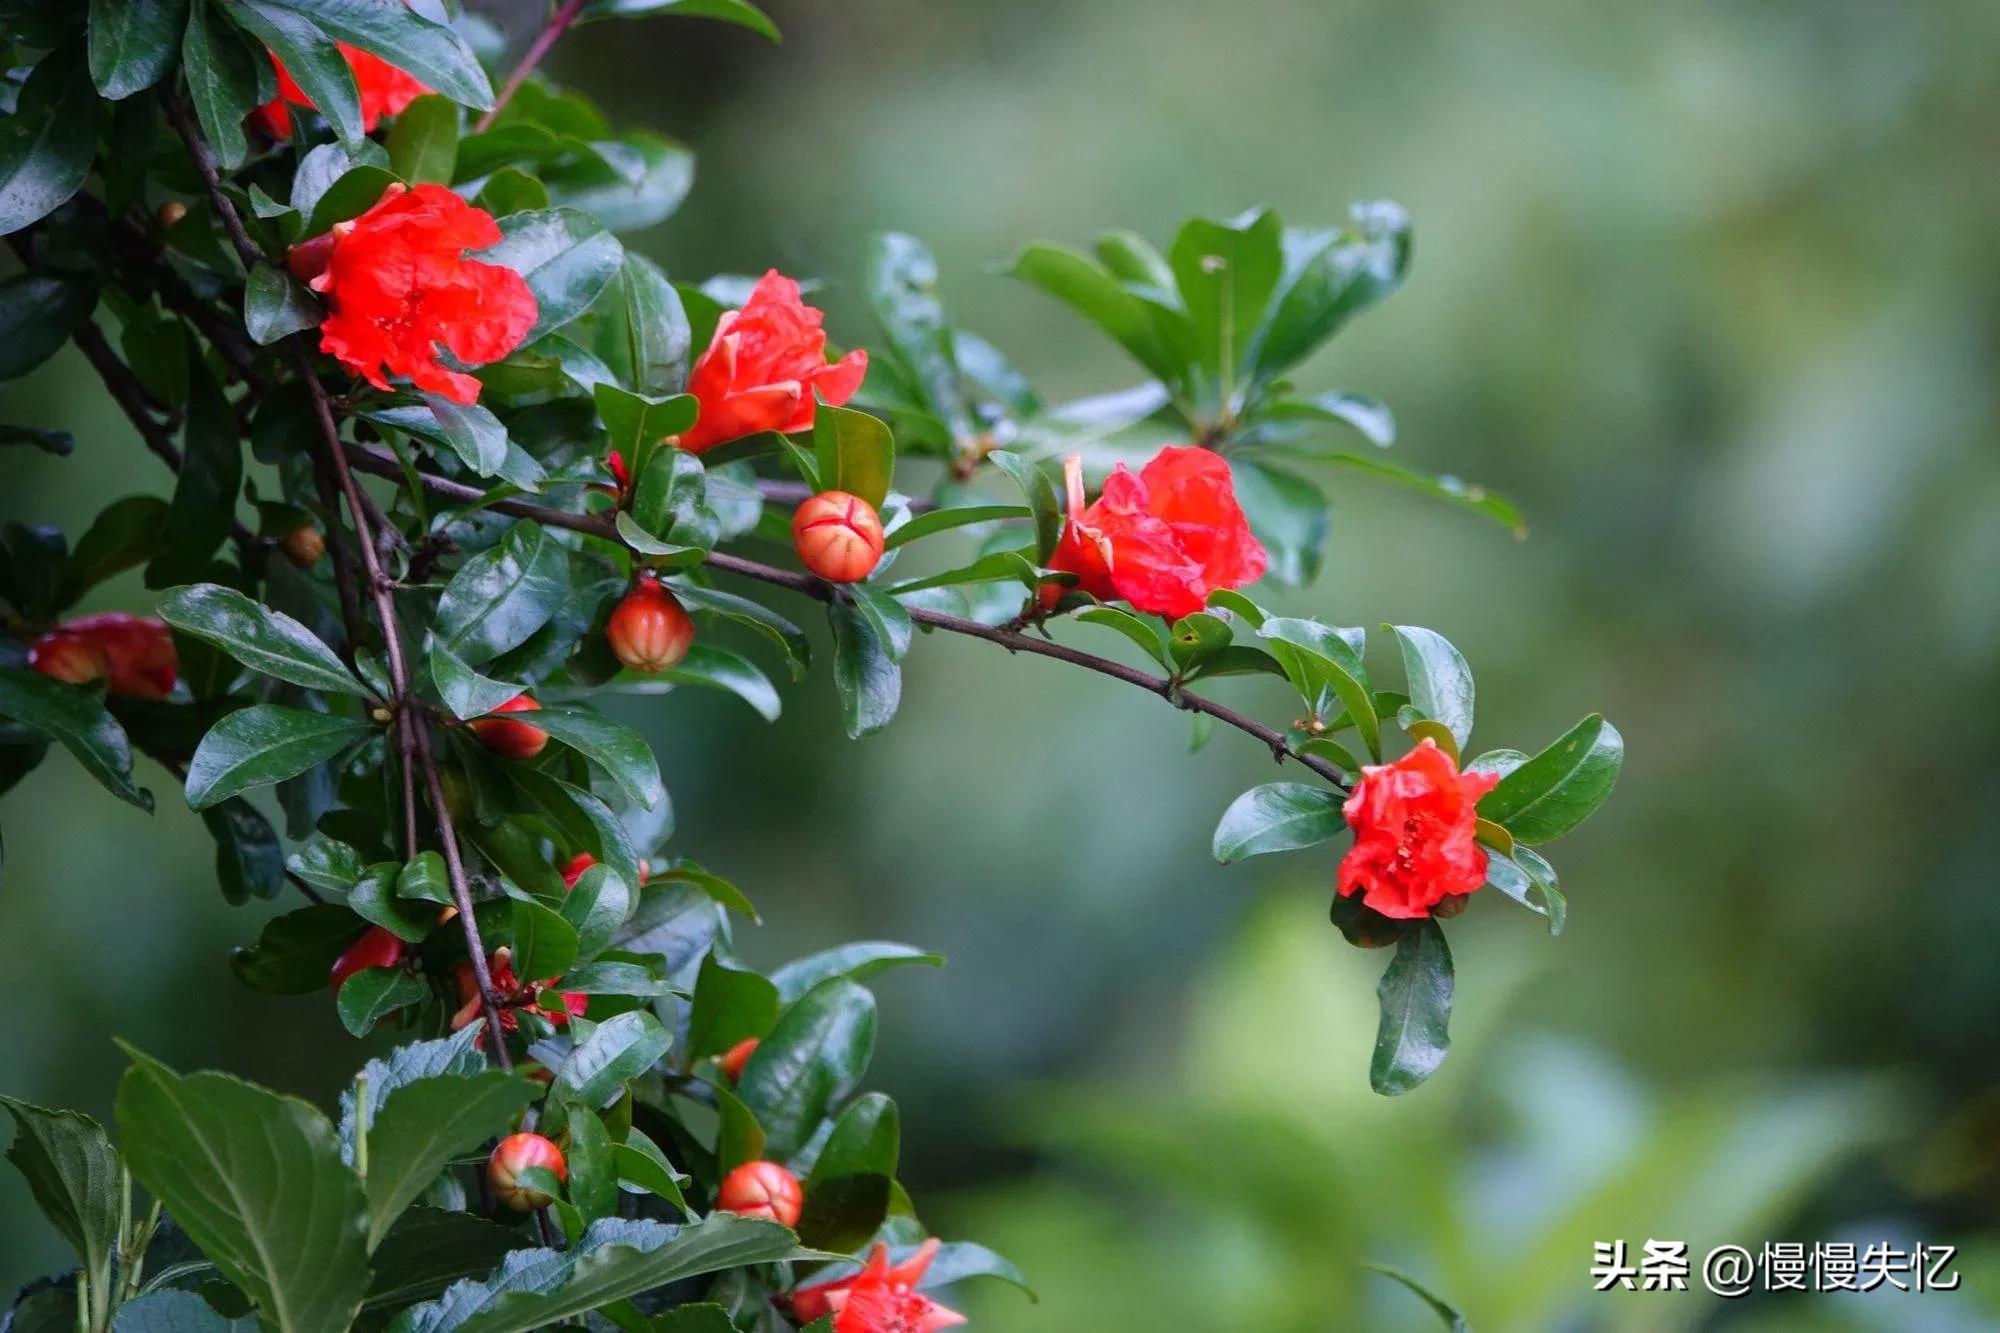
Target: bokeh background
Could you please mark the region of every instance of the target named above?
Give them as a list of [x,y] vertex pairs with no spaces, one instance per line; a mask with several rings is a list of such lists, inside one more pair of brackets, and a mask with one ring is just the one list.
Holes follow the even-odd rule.
[[[854,937],[904,938],[951,954],[949,969],[886,977],[878,1078],[906,1106],[906,1176],[934,1229],[990,1242],[1028,1272],[1039,1306],[1004,1287],[963,1293],[980,1330],[1423,1329],[1433,1316],[1363,1261],[1405,1269],[1490,1329],[1968,1329],[2000,1327],[2000,858],[1995,851],[2000,663],[2000,477],[1994,372],[2000,301],[2000,6],[1963,2],[1473,6],[1386,0],[773,0],[784,46],[720,25],[667,20],[580,29],[551,66],[624,122],[682,136],[701,153],[697,191],[679,216],[636,241],[680,279],[770,266],[822,277],[837,336],[869,336],[857,281],[868,234],[895,226],[932,243],[959,318],[1003,346],[1053,399],[1133,383],[1133,367],[1051,301],[990,271],[1021,242],[1129,226],[1164,242],[1183,216],[1271,204],[1291,223],[1335,222],[1354,198],[1392,197],[1415,216],[1417,255],[1406,289],[1346,331],[1301,381],[1380,394],[1399,414],[1403,462],[1491,483],[1528,510],[1531,539],[1346,474],[1330,475],[1335,529],[1321,584],[1280,604],[1359,625],[1391,618],[1447,632],[1480,674],[1479,744],[1535,749],[1594,707],[1623,728],[1629,759],[1612,803],[1557,850],[1573,922],[1557,941],[1495,894],[1460,919],[1454,1056],[1430,1085],[1390,1103],[1365,1087],[1379,956],[1349,951],[1325,922],[1335,848],[1216,867],[1207,830],[1235,792],[1271,774],[1255,747],[1223,735],[1192,756],[1181,717],[1119,684],[965,642],[921,642],[895,727],[859,745],[843,740],[824,672],[790,692],[779,729],[722,696],[678,695],[642,706],[680,812],[676,847],[746,884],[772,924],[739,941],[761,963]],[[328,1005],[236,989],[222,963],[273,908],[222,903],[199,820],[169,799],[149,822],[59,758],[1,803],[0,968],[13,998],[0,1034],[0,1091],[108,1114],[124,1037],[179,1066],[219,1066],[326,1103],[355,1058]],[[1592,1241],[1848,1240],[1961,1245],[1959,1293],[1832,1298],[1591,1295]],[[73,352],[2,393],[5,419],[74,429],[77,456],[0,455],[0,517],[81,525],[102,500],[161,481]],[[0,1177],[0,1289],[66,1262],[11,1172]],[[142,606],[135,578],[91,605]],[[1247,685],[1244,703],[1280,715],[1282,696]],[[1115,654],[1123,641],[1084,627],[1072,639]]]

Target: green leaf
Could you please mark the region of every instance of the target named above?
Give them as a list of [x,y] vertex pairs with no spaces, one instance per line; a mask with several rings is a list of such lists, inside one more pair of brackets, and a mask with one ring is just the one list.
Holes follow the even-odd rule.
[[89,70],[98,90],[107,100],[120,100],[157,84],[173,64],[176,44],[187,18],[188,0],[90,0],[88,35]]
[[470,1214],[416,1205],[404,1211],[376,1249],[372,1261],[374,1277],[365,1308],[370,1311],[393,1311],[416,1302],[436,1299],[455,1281],[485,1277],[513,1251],[527,1247],[530,1242],[514,1230]]
[[360,877],[364,866],[360,856],[352,846],[315,832],[287,861],[287,868],[313,888],[343,897]]
[[936,533],[974,524],[1029,517],[1032,511],[1022,505],[982,504],[936,509],[916,517],[889,532],[885,541],[885,549],[892,550],[904,544]]
[[255,1317],[227,1318],[195,1291],[164,1287],[155,1289],[118,1305],[111,1327],[113,1333],[253,1333],[258,1327]]
[[302,995],[323,991],[328,986],[330,969],[335,960],[364,934],[368,924],[348,908],[335,904],[314,904],[271,919],[264,926],[257,946],[237,950],[231,957],[231,968],[245,985],[267,994]]
[[1412,703],[1425,717],[1445,725],[1460,750],[1467,744],[1473,723],[1475,690],[1471,669],[1459,651],[1441,635],[1425,628],[1384,624],[1384,628],[1395,634],[1400,644]]
[[749,1059],[738,1083],[737,1094],[767,1133],[766,1153],[774,1160],[785,1161],[806,1146],[823,1119],[858,1086],[872,1052],[876,1025],[875,998],[864,988],[841,976],[817,985],[785,1010]]
[[437,924],[438,913],[435,904],[420,899],[403,897],[399,890],[404,866],[386,860],[367,867],[348,892],[347,906],[368,921],[411,943],[422,942]]
[[304,688],[366,697],[368,690],[327,645],[296,619],[258,603],[233,589],[215,584],[200,584],[167,590],[156,607],[161,618],[174,628],[216,646],[250,669]]
[[553,1088],[591,1109],[601,1109],[615,1099],[628,1081],[647,1071],[670,1047],[672,1038],[650,1012],[636,1011],[618,1014],[598,1025],[590,1037],[573,1049],[555,1074]]
[[902,675],[889,646],[878,634],[871,621],[844,602],[834,602],[827,607],[835,646],[834,676],[847,736],[857,740],[880,731],[891,721],[900,703]]
[[426,393],[423,398],[436,423],[437,437],[443,439],[469,468],[481,478],[498,474],[507,465],[509,440],[506,428],[490,410],[477,404],[460,404],[440,395]]
[[781,701],[776,689],[762,670],[734,652],[697,642],[678,665],[654,678],[663,683],[698,685],[726,690],[746,702],[767,721],[776,721],[781,713]]
[[205,570],[212,554],[229,535],[242,479],[242,451],[236,415],[197,349],[190,346],[189,395],[184,432],[184,457],[163,531],[162,548],[146,568],[147,586],[162,587],[187,581]]
[[569,1200],[587,1222],[616,1213],[618,1200],[617,1174],[610,1137],[601,1119],[592,1111],[579,1107],[570,1107],[566,1121]]
[[803,1244],[833,1252],[853,1251],[874,1235],[888,1212],[899,1155],[900,1127],[896,1104],[882,1093],[869,1093],[850,1104],[835,1123],[805,1185],[805,1206],[797,1228]]
[[276,705],[259,704],[228,714],[203,737],[188,767],[187,798],[192,809],[201,810],[246,790],[290,778],[334,757],[369,730],[367,722]]
[[245,118],[259,104],[259,70],[256,62],[265,58],[254,52],[233,26],[221,16],[213,0],[191,0],[190,20],[183,39],[182,56],[188,89],[202,131],[224,169],[232,171],[241,166],[248,154],[248,140],[243,128]]
[[1167,643],[1174,665],[1183,673],[1190,672],[1206,663],[1231,644],[1234,631],[1230,620],[1205,612],[1196,612],[1174,622]]
[[814,447],[821,489],[848,492],[879,508],[885,501],[892,482],[895,452],[893,439],[887,426],[877,418],[861,411],[822,404],[818,408],[813,427]]
[[1279,279],[1282,266],[1281,242],[1282,228],[1276,213],[1258,209],[1226,224],[1200,218],[1189,219],[1178,232],[1168,259],[1193,335],[1197,358],[1213,378],[1220,379],[1240,365]]
[[157,550],[169,505],[156,496],[138,495],[115,501],[100,512],[70,554],[64,568],[59,599],[63,606],[70,605],[97,584],[146,562]]
[[610,866],[599,864],[587,869],[563,900],[561,914],[575,929],[577,936],[576,957],[588,961],[607,948],[630,915],[636,888],[614,872]]
[[1362,1266],[1396,1282],[1421,1299],[1438,1317],[1449,1333],[1471,1333],[1470,1325],[1458,1311],[1411,1276],[1395,1268],[1365,1260]]
[[556,614],[570,596],[567,552],[554,538],[532,521],[515,522],[501,543],[468,559],[450,581],[440,598],[436,628],[451,653],[474,666],[524,643]]
[[1080,622],[1102,625],[1124,635],[1164,669],[1171,671],[1175,667],[1166,640],[1155,623],[1118,607],[1100,605],[1081,609],[1073,617]]
[[1551,936],[1560,934],[1566,919],[1566,900],[1558,889],[1553,867],[1530,848],[1518,845],[1509,850],[1488,845],[1486,882],[1507,896],[1547,919]]
[[794,960],[771,973],[770,978],[784,1003],[790,1004],[828,979],[842,978],[858,982],[896,968],[914,965],[940,968],[945,961],[942,955],[903,944],[885,941],[865,941],[839,946]]
[[781,615],[750,599],[683,580],[676,580],[669,585],[672,592],[690,610],[723,616],[758,631],[783,652],[794,680],[802,679],[811,661],[810,641],[800,628]]
[[477,672],[456,655],[443,641],[434,637],[430,642],[428,655],[430,672],[445,708],[455,717],[463,719],[482,717],[523,692],[520,685],[491,679]]
[[133,784],[130,744],[123,729],[93,693],[30,670],[0,666],[0,717],[14,719],[62,743],[102,785],[123,799],[150,813],[154,807],[151,793]]
[[[617,299],[613,311],[606,312],[606,333],[618,353],[619,369],[642,396],[671,394],[683,385],[692,341],[689,323],[679,292],[655,264],[641,256],[626,253],[614,293]],[[685,427],[662,431],[662,435],[675,434]]]
[[[1152,375],[1167,385],[1186,387],[1189,377],[1188,359],[1170,333],[1162,333],[1163,312],[1140,298],[1086,256],[1065,247],[1036,243],[1025,248],[1010,265],[1009,274],[1041,289],[1105,331]],[[1183,318],[1180,336],[1187,336]]]
[[[637,477],[658,468],[662,479],[673,478],[683,457],[700,469],[699,460],[678,452],[655,459],[651,451],[668,437],[681,434],[695,424],[700,402],[686,393],[655,397],[630,392],[612,384],[598,384],[593,390],[593,400],[604,423],[610,448],[620,452]],[[641,514],[649,529],[662,523],[665,488],[647,507],[654,512]]]
[[1019,455],[1004,451],[996,451],[988,455],[990,461],[1004,471],[1021,489],[1027,501],[1036,529],[1035,563],[1045,565],[1059,542],[1064,521],[1056,486],[1047,471]]
[[202,818],[216,844],[216,874],[226,901],[239,905],[252,896],[272,899],[284,887],[285,857],[275,830],[260,812],[241,798],[233,798],[202,812]]
[[485,111],[494,105],[491,85],[475,54],[454,31],[401,4],[385,4],[378,0],[259,0],[268,9],[287,9],[320,26],[330,37],[366,50],[412,75],[428,87],[464,105]]
[[67,456],[73,451],[74,437],[70,432],[58,430],[5,424],[0,424],[0,447],[13,447],[24,446],[35,447],[55,456]]
[[1407,469],[1373,456],[1345,451],[1335,451],[1314,454],[1322,460],[1368,474],[1418,492],[1483,514],[1506,527],[1518,537],[1526,537],[1527,529],[1523,515],[1510,500],[1480,485],[1468,483],[1449,475],[1433,477]]
[[46,216],[76,194],[87,177],[97,143],[100,105],[80,46],[54,50],[42,58],[21,87],[11,115],[0,121],[0,234],[14,233]]
[[93,1118],[74,1111],[46,1109],[2,1095],[0,1102],[14,1118],[16,1131],[6,1157],[23,1175],[42,1215],[78,1256],[94,1309],[105,1309],[121,1217],[120,1160],[100,1125]]
[[477,206],[497,217],[523,212],[546,210],[550,202],[547,190],[539,180],[514,167],[504,167],[487,177],[474,201]]
[[705,1056],[720,1055],[746,1038],[762,1037],[777,1020],[781,1001],[775,984],[757,973],[731,966],[711,954],[703,960],[694,991],[685,1057],[687,1064]]
[[268,345],[292,334],[316,327],[326,318],[327,312],[305,286],[289,275],[267,265],[259,265],[251,273],[245,292],[244,321],[247,332],[258,345]]
[[215,0],[238,26],[265,45],[293,77],[304,94],[345,144],[357,144],[366,136],[357,85],[351,66],[332,38],[312,15],[275,0]]
[[1453,999],[1453,971],[1451,955],[1437,920],[1428,918],[1397,940],[1396,952],[1378,984],[1381,1019],[1370,1068],[1371,1088],[1380,1095],[1399,1096],[1427,1080],[1442,1063],[1449,1048],[1448,1026]]
[[1330,422],[1349,426],[1377,446],[1386,448],[1394,443],[1396,432],[1394,417],[1387,405],[1371,395],[1351,391],[1335,390],[1302,400],[1284,400],[1266,405],[1260,411],[1257,426],[1246,432],[1244,438],[1283,443],[1296,428],[1290,425],[1272,426],[1266,423]]
[[736,1333],[736,1326],[731,1322],[727,1310],[721,1305],[704,1303],[677,1307],[666,1312],[653,1320],[651,1325],[652,1333]]
[[368,1218],[367,1245],[373,1252],[407,1206],[416,1200],[453,1159],[472,1152],[487,1140],[506,1134],[536,1095],[532,1085],[510,1073],[494,1070],[468,1076],[441,1075],[412,1082],[389,1094],[371,1124],[368,1139],[368,1171],[365,1183]]
[[341,1160],[333,1126],[312,1106],[215,1072],[181,1076],[133,1050],[134,1064],[120,1082],[116,1121],[130,1171],[163,1205],[219,1271],[253,1300],[266,1320],[293,1333],[331,1333],[348,1328],[369,1286],[362,1184]]
[[557,208],[538,212],[516,214],[499,220],[504,240],[476,257],[482,262],[514,268],[526,279],[538,303],[538,320],[525,341],[531,341],[570,322],[589,308],[620,270],[625,252],[615,236],[589,215],[575,209]]
[[561,991],[566,994],[640,996],[651,997],[681,994],[680,990],[658,975],[655,966],[644,963],[608,958],[578,965],[563,973]]
[[652,227],[674,215],[692,188],[695,174],[695,156],[686,145],[652,132],[634,131],[590,144],[591,152],[567,155],[543,168],[541,176],[556,203],[591,214],[614,232],[628,232]]
[[1408,215],[1394,203],[1376,201],[1353,206],[1350,226],[1341,230],[1290,231],[1284,236],[1284,271],[1266,319],[1256,332],[1249,356],[1250,369],[1259,380],[1269,380],[1303,359],[1356,314],[1391,294],[1401,283],[1411,253]]
[[387,145],[392,172],[407,182],[449,184],[455,172],[459,132],[459,111],[448,98],[434,94],[417,98],[398,114],[388,136]]
[[658,15],[716,19],[755,31],[775,43],[780,40],[779,29],[761,9],[745,0],[589,0],[582,11],[585,18]]
[[475,1075],[488,1069],[486,1058],[476,1045],[480,1025],[470,1025],[449,1037],[412,1043],[396,1048],[384,1057],[368,1060],[353,1082],[342,1092],[340,1100],[341,1118],[339,1130],[343,1160],[355,1161],[354,1148],[360,1118],[357,1092],[365,1087],[371,1127],[379,1120],[388,1097],[397,1090],[423,1080],[445,1075]]
[[604,769],[632,800],[650,810],[663,798],[664,789],[655,757],[644,739],[635,731],[600,714],[582,709],[550,706],[535,712],[534,723],[557,741],[571,747]]
[[1576,827],[1609,796],[1623,762],[1623,741],[1618,731],[1598,714],[1591,714],[1545,750],[1507,774],[1479,803],[1479,816],[1504,826],[1520,843],[1537,844],[1549,842]]
[[1250,856],[1317,845],[1346,830],[1340,794],[1320,787],[1277,781],[1254,788],[1237,797],[1224,814],[1213,836],[1212,850],[1216,861],[1226,864]]
[[402,1008],[423,1001],[430,993],[423,982],[401,969],[369,966],[353,974],[343,982],[336,999],[337,1014],[347,1031],[357,1038],[366,1036],[380,1020]]
[[98,301],[95,283],[77,275],[37,272],[16,274],[0,281],[0,380],[17,378],[41,364],[61,348],[78,327],[89,318]]
[[538,982],[557,977],[576,960],[578,949],[577,929],[559,913],[537,900],[516,898],[510,903],[514,954],[511,962],[516,974],[525,981]]
[[1262,541],[1269,557],[1268,576],[1288,586],[1304,587],[1315,581],[1320,570],[1330,526],[1327,502],[1318,487],[1295,473],[1238,455],[1230,464],[1236,496],[1253,528]]
[[1380,761],[1380,724],[1360,654],[1363,632],[1352,631],[1352,642],[1345,633],[1315,621],[1284,617],[1266,617],[1258,631],[1305,702],[1319,717],[1327,713],[1334,698],[1344,705],[1349,721],[1357,728],[1372,757]]
[[938,273],[934,257],[918,239],[902,233],[884,233],[873,238],[868,258],[867,294],[872,309],[893,350],[910,373],[922,404],[948,426],[955,440],[971,433],[972,425],[955,358],[953,330],[937,293]]
[[522,1250],[509,1255],[488,1281],[462,1283],[450,1289],[442,1300],[402,1312],[389,1327],[391,1333],[531,1333],[652,1289],[706,1274],[786,1259],[797,1253],[791,1232],[775,1223],[719,1212],[688,1225],[608,1218],[592,1223],[581,1239],[567,1250]]
[[[358,217],[376,204],[395,182],[395,176],[382,166],[371,162],[363,162],[344,171],[321,192],[309,195],[311,207],[305,208],[300,192],[306,177],[304,169],[294,190],[293,204],[308,215],[302,235],[309,237],[324,235],[339,223]],[[340,152],[336,146],[329,145],[312,150],[313,154]]]
[[694,888],[720,905],[753,921],[761,920],[751,902],[736,885],[684,859],[656,872],[650,884],[680,884]]

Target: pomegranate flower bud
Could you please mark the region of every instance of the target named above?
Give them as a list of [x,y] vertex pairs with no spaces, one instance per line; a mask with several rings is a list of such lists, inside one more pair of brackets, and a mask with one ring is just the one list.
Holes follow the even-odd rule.
[[584,873],[597,863],[596,858],[587,852],[580,852],[563,867],[560,873],[566,889],[574,889]]
[[293,530],[283,538],[281,545],[288,560],[297,568],[305,569],[315,565],[324,554],[326,545],[324,536],[315,525],[308,523]]
[[29,649],[29,662],[33,670],[73,685],[86,685],[108,677],[109,667],[104,648],[93,637],[67,632],[59,628],[39,638]]
[[406,950],[402,940],[384,927],[374,926],[337,958],[330,969],[330,988],[337,993],[351,975],[371,967],[394,967],[401,962]]
[[37,639],[29,651],[29,665],[37,671],[76,685],[103,679],[109,694],[148,699],[164,699],[171,693],[177,678],[177,652],[168,627],[160,621],[118,611],[81,617],[64,622]]
[[837,583],[859,582],[872,572],[882,557],[886,535],[877,510],[866,501],[844,491],[825,491],[806,500],[795,512],[792,528],[795,550],[806,568],[823,579]]
[[492,715],[472,721],[468,725],[488,749],[504,757],[521,760],[529,759],[540,753],[548,741],[548,734],[541,729],[522,722],[501,718],[498,714],[540,710],[540,705],[529,695],[524,693],[499,706]]
[[725,1176],[718,1191],[716,1205],[718,1209],[756,1218],[771,1220],[789,1228],[797,1223],[802,1212],[803,1196],[800,1184],[792,1173],[776,1163],[760,1160],[743,1163]]
[[530,1212],[554,1202],[552,1196],[519,1183],[520,1174],[530,1168],[542,1168],[552,1173],[558,1181],[567,1181],[567,1167],[562,1151],[550,1140],[535,1133],[518,1133],[500,1141],[489,1159],[487,1173],[495,1198],[511,1209],[521,1212]]
[[760,1043],[758,1038],[747,1038],[733,1046],[719,1058],[718,1063],[721,1070],[733,1083],[740,1080],[744,1067]]
[[687,613],[653,573],[643,573],[612,614],[607,626],[607,639],[618,660],[630,670],[655,674],[671,668],[684,659],[693,643],[695,629]]

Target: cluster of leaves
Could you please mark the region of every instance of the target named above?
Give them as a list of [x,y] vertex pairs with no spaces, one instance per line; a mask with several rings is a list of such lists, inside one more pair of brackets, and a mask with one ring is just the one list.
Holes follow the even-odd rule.
[[[118,1097],[118,1147],[85,1118],[8,1102],[22,1130],[13,1156],[81,1260],[77,1277],[24,1293],[14,1327],[281,1328],[533,1329],[592,1313],[628,1329],[788,1329],[775,1295],[880,1241],[906,1248],[926,1234],[897,1178],[897,1109],[859,1086],[875,1035],[868,974],[935,957],[898,944],[849,945],[761,975],[735,955],[729,917],[755,917],[736,885],[670,852],[671,803],[644,738],[596,704],[612,694],[719,688],[775,721],[782,697],[760,654],[798,681],[814,658],[802,628],[720,577],[803,592],[824,603],[846,731],[858,739],[891,722],[916,629],[954,629],[1044,652],[1016,623],[1035,617],[1064,520],[1049,462],[1189,437],[1224,456],[1281,582],[1306,583],[1322,562],[1326,499],[1285,457],[1357,467],[1519,523],[1501,498],[1338,447],[1336,430],[1391,443],[1387,408],[1356,392],[1302,396],[1282,377],[1403,278],[1410,242],[1401,210],[1371,203],[1341,229],[1286,230],[1270,212],[1186,224],[1166,255],[1121,232],[1087,255],[1034,245],[1012,270],[1109,333],[1150,378],[1115,395],[1047,406],[992,344],[953,324],[919,241],[882,237],[866,285],[883,336],[856,407],[819,406],[810,436],[763,435],[696,456],[666,444],[699,419],[689,366],[749,286],[740,276],[678,283],[618,238],[670,216],[692,184],[691,154],[660,135],[616,132],[588,99],[533,76],[494,97],[500,34],[441,0],[0,0],[10,75],[0,83],[0,221],[22,270],[0,282],[0,377],[24,374],[73,339],[176,480],[171,494],[117,498],[79,536],[17,524],[0,533],[0,792],[61,744],[115,795],[150,812],[135,753],[173,774],[215,838],[218,882],[231,901],[304,895],[233,960],[242,984],[282,996],[323,991],[333,963],[372,930],[403,942],[396,962],[346,975],[333,1002],[356,1037],[392,1021],[414,1040],[361,1071],[337,1126],[312,1108],[218,1074],[180,1075],[137,1053]],[[1391,722],[1458,755],[1471,728],[1472,675],[1440,635],[1400,626],[1407,694],[1372,687],[1362,632],[1271,613],[1241,593],[1216,593],[1208,609],[1168,625],[1071,593],[1056,610],[1118,634],[1164,674],[1137,679],[1190,708],[1194,683],[1260,673],[1289,683],[1306,710],[1284,733],[1240,723],[1329,782],[1260,786],[1232,806],[1214,840],[1221,859],[1320,843],[1342,829],[1338,803]],[[475,373],[478,403],[355,383],[314,354],[323,305],[284,262],[402,184],[445,184],[496,217],[503,239],[478,259],[519,271],[537,301],[538,321],[517,351]],[[1538,846],[1577,824],[1610,790],[1618,734],[1594,716],[1537,757],[1495,750],[1472,762],[1507,775],[1480,808],[1493,885],[1561,926],[1564,900]],[[140,569],[179,650],[180,683],[167,699],[119,697],[27,669],[28,646],[104,581]],[[1374,1080],[1384,1093],[1414,1087],[1443,1057],[1452,972],[1437,922],[1391,923],[1336,899],[1335,922],[1356,943],[1393,943]],[[870,578],[838,589],[722,550],[788,540],[787,498],[843,490],[882,510],[888,551]],[[542,1236],[493,1221],[465,1186],[484,1144],[528,1119],[564,1143],[571,1169]],[[650,677],[622,669],[604,625],[639,570],[656,571],[700,626],[687,658]],[[710,1211],[721,1174],[754,1158],[788,1165],[806,1185],[797,1231]],[[473,1041],[499,1014],[446,1036],[464,968],[501,946],[525,989],[500,998],[521,1063]],[[434,90],[370,132],[342,44],[389,60]],[[551,22],[675,13],[771,29],[743,0],[587,0]],[[468,725],[532,690],[549,749],[527,759],[491,753]],[[272,53],[310,99],[275,142],[249,119],[278,93]],[[905,547],[954,531],[974,549],[937,572],[897,576]],[[930,1267],[934,1281],[1013,1273],[997,1255],[959,1243]],[[0,444],[69,452],[59,433],[8,425]],[[735,1082],[715,1059],[746,1037],[761,1042]],[[923,498],[897,489],[899,453],[929,484]],[[341,498],[352,471],[391,483]]]

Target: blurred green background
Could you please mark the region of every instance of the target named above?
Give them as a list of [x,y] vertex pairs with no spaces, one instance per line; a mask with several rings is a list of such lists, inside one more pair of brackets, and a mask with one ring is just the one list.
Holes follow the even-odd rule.
[[[887,977],[877,1080],[906,1106],[906,1177],[933,1228],[1007,1252],[1042,1292],[965,1291],[979,1330],[1395,1330],[1436,1325],[1414,1296],[1359,1265],[1394,1264],[1458,1302],[1479,1330],[2000,1328],[2000,1056],[1994,687],[2000,686],[2000,472],[1993,373],[2000,312],[2000,8],[1988,2],[1460,6],[1399,0],[777,0],[782,48],[725,26],[666,20],[581,29],[551,65],[625,123],[683,136],[702,156],[696,195],[640,245],[681,279],[770,266],[823,277],[836,337],[871,337],[856,288],[867,235],[894,226],[934,245],[954,309],[1057,398],[1134,383],[1133,367],[1051,301],[988,271],[1022,242],[1129,226],[1164,242],[1183,216],[1272,204],[1293,224],[1336,222],[1354,198],[1395,198],[1416,220],[1410,283],[1303,371],[1302,384],[1373,391],[1398,412],[1403,462],[1491,483],[1528,510],[1532,538],[1339,473],[1327,573],[1281,606],[1361,625],[1392,618],[1448,633],[1480,673],[1479,746],[1537,747],[1597,707],[1627,736],[1627,769],[1606,811],[1554,851],[1573,910],[1561,940],[1493,893],[1458,922],[1455,1053],[1431,1084],[1390,1103],[1365,1088],[1379,956],[1348,950],[1324,919],[1337,847],[1217,868],[1207,830],[1236,791],[1271,774],[1255,747],[1227,734],[1188,756],[1184,719],[1128,687],[963,641],[918,644],[898,722],[877,740],[844,742],[823,671],[790,693],[780,729],[723,696],[683,694],[641,705],[680,811],[676,847],[743,882],[772,924],[739,940],[757,962],[875,935],[945,950],[947,971]],[[121,1066],[114,1033],[180,1066],[213,1065],[327,1102],[356,1059],[328,1004],[238,989],[223,961],[272,908],[222,903],[199,821],[172,799],[148,822],[59,758],[1,803],[0,968],[17,999],[0,1033],[0,1090],[106,1114]],[[1960,1244],[1958,1293],[1834,1298],[1592,1295],[1593,1240],[1713,1244],[1840,1240]],[[4,419],[75,430],[74,458],[0,455],[0,517],[80,526],[104,499],[165,482],[69,352],[4,393]],[[0,1178],[0,1289],[66,1262],[12,1173]],[[1276,719],[1282,695],[1251,684],[1230,693]],[[142,607],[135,578],[91,604]],[[1069,640],[1116,654],[1117,637],[1079,626]]]

